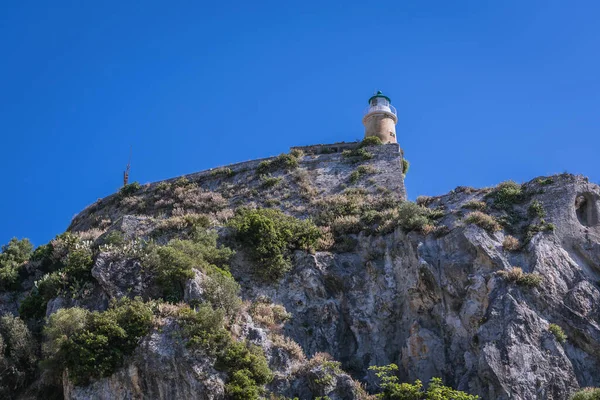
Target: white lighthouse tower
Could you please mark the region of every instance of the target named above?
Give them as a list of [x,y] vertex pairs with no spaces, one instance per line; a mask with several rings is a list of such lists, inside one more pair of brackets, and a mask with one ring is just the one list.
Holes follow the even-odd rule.
[[381,93],[383,92],[379,91],[368,100],[369,106],[366,110],[363,119],[363,124],[365,127],[365,138],[373,136],[380,138],[383,143],[397,143],[396,132],[395,126],[398,120],[396,110],[391,104],[390,98]]

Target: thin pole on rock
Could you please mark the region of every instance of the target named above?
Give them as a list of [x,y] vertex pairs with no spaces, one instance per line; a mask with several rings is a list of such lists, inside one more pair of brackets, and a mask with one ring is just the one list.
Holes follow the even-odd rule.
[[123,186],[127,186],[128,184],[130,169],[131,165],[132,147],[133,146],[130,146],[130,150],[128,163],[127,164],[126,169],[123,174]]

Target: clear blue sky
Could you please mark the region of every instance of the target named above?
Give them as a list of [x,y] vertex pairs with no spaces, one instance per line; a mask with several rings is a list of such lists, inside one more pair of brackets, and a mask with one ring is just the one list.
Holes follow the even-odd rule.
[[38,246],[65,230],[73,216],[90,203],[119,189],[130,146],[134,146],[131,179],[146,183],[222,165],[286,152],[290,146],[361,139],[363,132],[361,117],[368,98],[377,88],[389,95],[399,112],[398,139],[412,165],[406,181],[410,197],[442,194],[459,185],[488,186],[507,179],[525,181],[539,175],[566,172],[581,173],[598,183],[597,154],[600,142],[600,3],[596,1],[318,1],[297,2],[107,1],[2,2],[0,9],[0,103],[1,149],[0,244],[14,236],[28,237]]

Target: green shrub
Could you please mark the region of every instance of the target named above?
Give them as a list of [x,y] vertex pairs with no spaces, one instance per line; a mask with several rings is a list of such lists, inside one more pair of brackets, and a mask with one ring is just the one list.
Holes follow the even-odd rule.
[[563,343],[566,341],[567,337],[563,330],[559,325],[555,324],[549,324],[549,331],[554,335],[558,342]]
[[416,204],[420,206],[426,207],[433,202],[436,198],[431,196],[427,196],[421,195],[423,196],[418,196],[416,200]]
[[487,203],[483,202],[484,201],[471,200],[462,205],[462,208],[482,211],[486,209],[487,207]]
[[19,307],[19,315],[24,319],[33,319],[38,320],[44,317],[46,312],[47,300],[41,295],[37,289],[34,289],[21,303]]
[[72,310],[66,309],[61,309],[50,318],[45,330],[48,340],[45,349],[48,359],[45,365],[56,373],[60,373],[62,369],[67,368],[69,372],[69,377],[75,385],[86,384],[92,378],[98,378],[110,375],[123,364],[124,357],[132,353],[141,338],[147,334],[151,327],[153,315],[151,308],[139,299],[132,300],[124,298],[112,304],[110,308],[104,312],[89,312],[79,309]]
[[261,178],[262,183],[261,186],[265,189],[273,187],[277,185],[282,181],[282,177],[273,177],[265,175],[262,175]]
[[479,396],[470,395],[464,392],[453,389],[444,385],[441,379],[435,377],[431,379],[427,390],[425,391],[420,380],[416,380],[414,384],[406,383],[398,383],[399,379],[394,375],[398,368],[394,363],[386,366],[372,366],[368,369],[375,371],[376,376],[380,379],[380,388],[382,391],[375,396],[379,399],[394,400],[418,400],[422,399],[427,400],[477,400]]
[[378,171],[372,166],[364,165],[360,165],[356,170],[351,173],[349,179],[351,183],[356,183],[358,180],[366,175],[373,174],[374,174]]
[[531,218],[535,218],[536,217],[541,218],[545,217],[546,214],[543,206],[538,200],[533,200],[528,208],[528,214]]
[[404,201],[398,207],[398,213],[397,222],[400,227],[407,231],[415,230],[420,231],[431,222],[429,217],[431,214],[431,210],[427,208],[419,206],[415,203]]
[[465,219],[465,223],[470,224],[474,224],[482,228],[491,233],[498,231],[502,229],[501,225],[491,216],[486,214],[479,211],[475,211],[468,214]]
[[260,162],[256,170],[258,175],[263,175],[271,173],[280,170],[285,170],[287,171],[295,169],[299,166],[298,158],[291,154],[281,154],[273,159]]
[[235,175],[235,173],[231,168],[227,167],[222,167],[224,168],[219,168],[215,169],[211,172],[211,176],[215,176],[230,177]]
[[241,342],[232,342],[225,350],[218,360],[216,366],[217,369],[228,372],[229,378],[226,387],[226,392],[231,398],[240,400],[251,399],[258,399],[262,393],[261,386],[271,381],[273,377],[263,352],[260,347]]
[[93,264],[92,252],[88,243],[82,242],[80,238],[70,232],[64,232],[46,245],[38,247],[31,257],[31,261],[37,264],[40,270],[47,273],[35,283],[35,287],[21,304],[19,312],[25,319],[39,319],[44,316],[47,302],[54,297],[74,291],[86,285],[91,285],[94,281],[91,272]]
[[537,177],[536,182],[542,186],[544,186],[549,185],[553,183],[553,179],[548,177],[549,178],[538,178]]
[[588,387],[578,391],[572,395],[571,400],[600,400],[600,388],[596,388]]
[[184,176],[182,176],[173,182],[173,186],[176,187],[186,187],[194,185],[194,183]]
[[510,209],[513,205],[523,201],[524,195],[521,186],[515,182],[510,180],[501,183],[488,195],[494,199],[494,207],[501,209]]
[[542,219],[539,224],[534,224],[530,225],[526,228],[525,239],[526,243],[530,241],[537,233],[544,232],[552,232],[557,228],[553,223],[548,223]]
[[498,271],[497,274],[509,282],[513,282],[519,285],[531,287],[539,287],[542,282],[542,276],[537,273],[524,273],[520,267],[512,267],[511,269]]
[[91,271],[93,265],[92,252],[89,248],[83,247],[70,251],[65,260],[65,264],[63,271],[67,276],[71,283],[77,280],[85,282],[92,281],[93,279]]
[[256,272],[264,278],[274,280],[279,278],[289,270],[291,252],[296,249],[310,250],[314,247],[321,236],[321,231],[309,220],[300,220],[294,217],[286,215],[279,210],[271,209],[258,209],[254,210],[240,209],[236,211],[236,216],[229,221],[229,225],[234,231],[235,238],[246,248],[254,262],[254,267],[258,268]]
[[410,168],[410,162],[404,158],[402,160],[402,173],[403,177],[405,177]]
[[346,158],[350,161],[353,162],[366,161],[372,159],[374,155],[370,152],[363,148],[360,147],[352,150],[345,150],[342,152],[342,156]]
[[228,317],[235,317],[241,306],[241,300],[239,296],[240,287],[231,274],[228,272],[218,268],[214,268],[209,273],[206,279],[202,282],[203,294],[207,301],[216,309],[222,309]]
[[42,348],[44,356],[48,357],[52,357],[58,353],[65,342],[76,333],[82,330],[86,327],[87,322],[90,312],[85,309],[77,307],[71,308],[63,308],[52,314],[49,318],[44,330],[45,341]]
[[125,243],[125,239],[123,233],[117,230],[114,230],[110,232],[103,238],[103,244],[115,245],[116,246],[121,246]]
[[191,240],[172,239],[166,246],[151,246],[143,259],[143,263],[153,271],[156,281],[162,289],[164,299],[175,302],[182,298],[185,281],[194,277],[193,267],[207,273],[215,269],[228,269],[228,262],[233,253],[228,247],[217,247],[217,233],[199,229],[193,235]]
[[123,186],[119,191],[119,195],[121,198],[128,197],[132,196],[141,189],[141,185],[137,182],[133,182],[133,183]]
[[220,309],[215,310],[206,303],[194,310],[187,305],[179,309],[177,317],[178,323],[182,327],[183,335],[187,340],[187,347],[196,351],[203,351],[207,354],[212,356],[216,355],[226,347],[230,340],[230,335],[223,327],[224,315],[224,311]]
[[36,366],[38,357],[38,345],[30,331],[22,320],[11,315],[6,314],[0,318],[0,397],[6,399],[17,398],[16,393],[30,384],[35,377]]
[[383,144],[383,143],[379,137],[375,136],[370,136],[365,138],[360,142],[359,147],[360,148],[368,146],[378,146]]
[[2,246],[2,251],[0,254],[0,289],[9,290],[17,290],[20,284],[20,275],[23,265],[28,261],[31,256],[33,251],[33,247],[30,241],[27,239],[18,240],[17,238],[12,238],[8,244]]

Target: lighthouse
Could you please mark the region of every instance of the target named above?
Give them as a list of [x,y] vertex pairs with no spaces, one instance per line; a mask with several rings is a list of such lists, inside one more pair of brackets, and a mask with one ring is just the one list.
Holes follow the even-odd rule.
[[363,119],[363,124],[365,127],[365,138],[373,136],[380,138],[383,143],[397,143],[396,132],[395,126],[398,120],[396,110],[391,104],[391,100],[380,91],[379,91],[368,100],[369,106],[366,110]]

